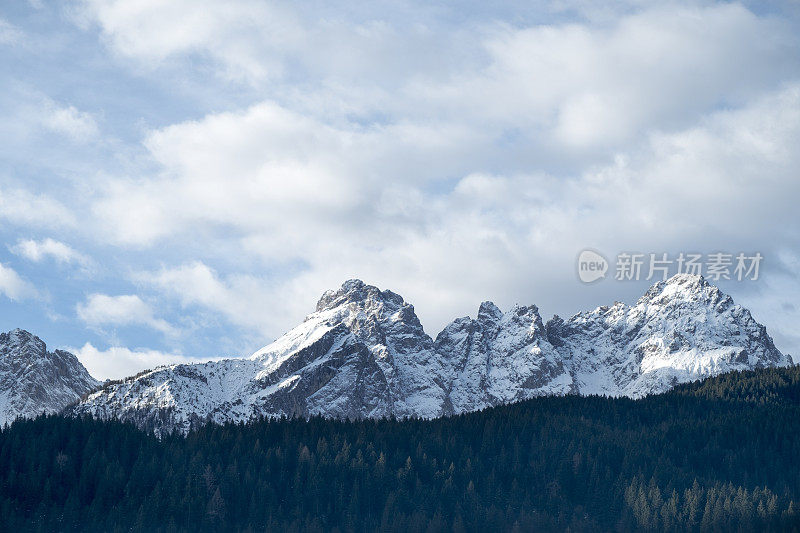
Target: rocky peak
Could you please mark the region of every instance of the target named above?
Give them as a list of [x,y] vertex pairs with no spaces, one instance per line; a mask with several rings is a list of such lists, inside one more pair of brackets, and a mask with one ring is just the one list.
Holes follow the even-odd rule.
[[366,284],[360,280],[355,279],[346,281],[338,290],[324,292],[317,305],[317,312],[308,319],[316,320],[322,317],[330,323],[343,323],[358,336],[382,344],[387,344],[386,334],[393,330],[407,334],[416,334],[422,337],[427,337],[412,305],[406,303],[400,295],[388,290],[383,291],[374,286]]
[[98,385],[74,355],[62,350],[48,352],[45,343],[38,337],[22,329],[16,329],[6,333],[0,333],[0,396],[3,400],[0,404],[0,424],[11,421],[18,417],[28,417],[37,415],[43,412],[48,413],[59,412]]
[[642,296],[637,304],[653,304],[695,302],[716,304],[723,300],[730,298],[719,290],[716,286],[712,285],[701,275],[677,274],[668,279],[657,282]]
[[504,316],[504,320],[514,325],[516,328],[528,330],[528,335],[530,338],[539,337],[544,333],[545,329],[543,321],[536,305],[522,306],[516,305],[511,311]]
[[497,323],[502,319],[503,315],[502,311],[491,301],[483,301],[480,306],[477,317],[477,320],[482,323]]
[[0,333],[0,347],[2,347],[3,353],[7,353],[13,350],[14,352],[28,357],[33,356],[40,355],[46,352],[46,346],[44,342],[36,336],[25,330],[18,328],[6,333]]
[[351,304],[366,306],[380,302],[389,304],[395,307],[400,307],[405,303],[401,297],[391,291],[382,291],[375,286],[369,285],[358,279],[353,279],[345,281],[339,289],[326,291],[321,297],[316,306],[316,311],[320,312],[334,309],[339,306]]

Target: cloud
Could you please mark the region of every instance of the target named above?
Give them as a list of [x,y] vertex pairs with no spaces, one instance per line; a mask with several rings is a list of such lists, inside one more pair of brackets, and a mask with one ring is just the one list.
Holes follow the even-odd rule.
[[72,211],[63,204],[46,193],[38,193],[29,191],[23,188],[0,188],[0,218],[17,225],[59,229],[76,227],[77,223],[76,218]]
[[163,294],[179,300],[183,306],[196,306],[218,313],[231,323],[241,326],[263,330],[272,329],[277,323],[272,305],[276,296],[270,282],[265,279],[250,275],[233,275],[222,278],[210,267],[199,261],[172,268],[164,268],[159,271],[138,273],[135,277],[137,281],[158,289]]
[[19,150],[38,150],[37,159],[47,160],[61,151],[62,147],[53,145],[54,137],[60,140],[69,139],[73,145],[63,147],[71,152],[73,158],[66,158],[67,163],[76,159],[75,149],[79,146],[86,147],[90,141],[95,141],[94,154],[100,153],[98,149],[113,138],[101,139],[97,117],[103,112],[95,113],[80,109],[74,105],[53,98],[36,86],[9,76],[5,92],[0,97],[0,109],[6,118],[0,126],[0,131],[9,138],[2,148],[12,157],[19,156]]
[[[757,16],[739,4],[680,7],[673,4],[663,8],[648,7],[601,24],[572,22],[521,27],[512,24],[500,25],[481,39],[488,60],[478,69],[466,70],[439,84],[418,78],[407,93],[418,97],[408,99],[427,114],[459,116],[475,127],[517,132],[544,161],[554,151],[582,162],[626,144],[648,129],[683,127],[714,106],[736,106],[786,78],[789,72],[797,74],[799,64],[793,52],[798,44],[790,26],[781,20]],[[756,40],[764,45],[755,48],[747,44]]]
[[[147,63],[171,60],[178,64],[193,64],[200,58],[212,58],[212,68],[223,76],[247,79],[268,92],[278,104],[303,110],[306,115],[332,118],[353,117],[366,121],[404,122],[414,127],[438,122],[450,128],[466,126],[499,138],[511,133],[544,145],[533,149],[538,152],[563,151],[565,157],[617,147],[653,126],[681,127],[712,106],[737,105],[799,70],[798,39],[790,23],[777,17],[759,16],[738,3],[705,5],[643,4],[622,7],[601,20],[565,21],[548,11],[528,17],[538,23],[484,21],[456,24],[448,9],[433,11],[419,5],[411,17],[396,11],[393,18],[345,15],[310,9],[244,1],[226,3],[225,8],[196,2],[150,3],[134,7],[122,1],[91,0],[84,3],[84,16],[99,26],[114,52]],[[464,147],[464,155],[481,148],[485,137],[476,135],[476,146]]]
[[[202,121],[176,125],[151,133],[146,142],[153,156],[169,170],[161,176],[143,180],[120,181],[111,184],[94,206],[95,215],[114,226],[106,226],[112,233],[111,237],[123,242],[145,244],[194,224],[198,217],[211,224],[242,225],[273,224],[280,214],[271,210],[305,204],[309,210],[338,208],[359,194],[357,189],[343,180],[335,168],[324,167],[325,152],[340,150],[344,140],[336,130],[271,104],[261,104],[241,113],[229,113],[208,117]],[[175,204],[173,193],[184,199]],[[237,179],[226,179],[232,175],[239,175]],[[317,149],[321,157],[313,156]],[[258,220],[251,217],[259,212]]]
[[[272,265],[292,260],[302,264],[265,289],[259,276],[220,276],[202,262],[166,269],[148,278],[152,284],[190,304],[216,309],[236,323],[255,328],[264,323],[247,306],[287,305],[298,294],[308,307],[322,291],[352,276],[368,278],[414,297],[420,309],[434,309],[430,323],[437,326],[480,294],[513,303],[514,293],[535,294],[534,286],[553,286],[543,297],[579,305],[581,294],[558,298],[557,289],[573,282],[572,265],[576,252],[590,245],[613,253],[621,249],[744,246],[780,238],[794,243],[793,229],[800,223],[789,203],[798,195],[796,178],[800,84],[793,83],[738,108],[711,112],[692,127],[671,131],[654,130],[609,163],[587,168],[567,179],[544,172],[470,172],[439,193],[426,191],[426,179],[404,177],[410,166],[400,162],[413,145],[433,159],[442,145],[449,146],[446,135],[433,150],[425,135],[401,135],[402,127],[362,127],[352,131],[328,127],[273,105],[259,105],[243,113],[216,115],[160,130],[149,137],[148,146],[167,171],[143,182],[128,182],[95,204],[99,217],[123,239],[145,244],[196,232],[212,236],[221,227],[224,243],[245,257],[257,257]],[[700,220],[709,228],[702,236],[694,228]],[[381,173],[380,162],[392,161]]]
[[20,277],[15,270],[0,263],[0,292],[13,301],[17,301],[35,297],[39,294],[34,286]]
[[[347,128],[331,126],[267,101],[240,112],[211,115],[202,120],[174,125],[151,133],[145,141],[150,153],[164,168],[164,173],[139,180],[114,181],[95,202],[93,210],[112,240],[123,244],[146,245],[198,226],[226,228],[244,234],[269,228],[276,242],[271,246],[277,251],[312,243],[325,235],[329,219],[338,218],[337,226],[327,231],[341,231],[341,225],[362,225],[371,216],[380,197],[400,182],[422,183],[446,171],[433,162],[438,157],[448,162],[459,153],[468,134],[456,128],[404,124],[368,127],[351,125]],[[305,233],[310,221],[315,221],[313,234]]]
[[[738,109],[709,113],[697,126],[674,132],[653,132],[637,146],[609,163],[565,180],[545,174],[470,174],[460,179],[451,191],[433,196],[413,187],[376,189],[352,205],[346,202],[293,217],[282,206],[265,201],[249,208],[247,201],[229,203],[242,209],[227,220],[243,234],[241,249],[268,262],[290,254],[302,258],[304,267],[269,282],[256,276],[222,276],[201,262],[165,269],[146,277],[152,286],[188,304],[215,310],[241,326],[276,332],[301,320],[324,290],[335,286],[353,276],[398,291],[416,304],[418,312],[433,335],[451,317],[474,312],[475,301],[491,297],[504,306],[534,301],[547,313],[573,313],[590,306],[640,294],[641,286],[606,283],[590,296],[577,289],[572,269],[576,252],[590,245],[610,254],[623,250],[668,251],[729,249],[733,251],[760,249],[769,256],[777,242],[792,247],[800,246],[795,230],[800,223],[792,203],[800,194],[794,171],[800,162],[795,146],[800,142],[800,84],[793,84]],[[215,209],[210,195],[200,215],[189,219],[204,225]],[[221,202],[240,185],[229,181],[216,197]],[[285,322],[267,318],[278,307]],[[698,221],[703,221],[704,233],[696,232]]]
[[[395,8],[393,15],[402,15],[402,21],[393,21],[387,16],[365,10],[338,9],[334,6],[291,4],[237,0],[221,5],[214,2],[181,0],[168,3],[131,3],[118,0],[85,0],[80,11],[80,21],[85,27],[96,26],[111,50],[118,56],[134,62],[139,69],[169,68],[188,60],[224,80],[261,87],[289,80],[301,80],[309,77],[324,77],[332,80],[387,77],[394,80],[401,80],[418,71],[421,65],[432,71],[449,71],[454,60],[460,59],[458,51],[447,45],[452,42],[469,43],[469,35],[457,36],[439,25],[433,27],[420,18],[433,10],[423,5]],[[438,54],[426,53],[435,48]]]
[[24,34],[19,28],[0,18],[0,44],[15,44],[22,38]]
[[144,349],[131,349],[119,346],[112,346],[105,350],[100,350],[90,343],[86,343],[82,348],[65,348],[75,354],[93,377],[100,380],[111,379],[121,379],[135,374],[146,369],[152,369],[158,366],[176,364],[205,361],[205,359],[195,359],[176,353],[167,353],[156,350]]
[[20,239],[15,246],[10,247],[10,251],[15,254],[37,263],[42,261],[49,257],[61,264],[76,264],[85,267],[89,266],[92,262],[90,258],[82,254],[66,244],[51,238],[47,238],[41,241],[37,241],[30,239]]
[[95,326],[111,325],[116,326],[139,325],[147,326],[167,335],[177,335],[177,330],[166,321],[155,317],[153,309],[137,295],[129,295],[111,296],[103,294],[91,294],[84,303],[80,303],[75,307],[79,318],[88,325]]
[[[503,176],[544,174],[572,180],[591,169],[605,167],[615,153],[634,155],[654,132],[680,132],[720,106],[738,109],[800,69],[796,58],[797,40],[785,22],[758,16],[736,3],[703,7],[646,8],[601,25],[566,23],[521,27],[498,23],[477,30],[477,48],[466,51],[482,60],[463,64],[464,70],[444,78],[426,63],[392,90],[382,87],[384,77],[371,78],[373,91],[356,82],[327,83],[323,71],[308,71],[308,82],[288,97],[279,95],[235,112],[218,113],[151,131],[143,143],[161,171],[150,175],[113,180],[95,198],[91,210],[111,242],[142,247],[197,231],[258,244],[259,253],[270,258],[289,253],[291,260],[303,261],[332,242],[354,238],[364,245],[383,249],[395,233],[414,233],[430,222],[441,191],[454,181],[472,174]],[[141,58],[181,56],[192,50],[232,46],[244,37],[235,30],[272,21],[252,3],[242,1],[215,26],[208,24],[203,12],[187,5],[187,18],[170,17],[154,4],[134,9],[117,2],[88,2],[85,7],[107,34],[116,50]],[[195,17],[204,19],[195,32],[183,24]],[[162,40],[144,38],[149,31],[170,35]],[[245,39],[242,46],[261,47],[257,39]],[[186,31],[164,32],[164,25],[174,25]],[[392,31],[382,26],[364,38]]]
[[73,106],[61,106],[52,100],[46,99],[41,111],[40,120],[42,125],[47,129],[66,136],[78,142],[85,142],[97,137],[99,130],[98,126],[93,116],[89,113],[81,111]]
[[83,3],[82,17],[84,24],[97,23],[102,30],[104,37],[118,54],[148,63],[159,63],[177,54],[195,54],[209,57],[231,77],[249,79],[263,79],[281,68],[279,63],[271,63],[269,53],[259,58],[258,51],[271,51],[276,54],[280,48],[295,46],[302,40],[303,30],[289,11],[274,4],[262,2],[235,2],[222,6],[214,2],[177,1],[168,4],[146,3],[132,4],[128,2],[112,0],[90,0]]

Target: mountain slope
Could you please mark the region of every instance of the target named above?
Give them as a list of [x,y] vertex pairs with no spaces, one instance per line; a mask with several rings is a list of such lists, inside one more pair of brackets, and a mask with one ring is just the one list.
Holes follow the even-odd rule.
[[184,432],[202,422],[247,421],[257,417],[322,415],[336,418],[433,417],[465,412],[540,396],[572,393],[638,397],[667,390],[677,384],[733,370],[790,365],[791,359],[778,351],[762,326],[749,313],[699,276],[679,275],[653,286],[632,308],[619,303],[564,320],[556,316],[545,325],[536,306],[517,306],[505,314],[489,301],[482,304],[476,319],[465,317],[454,320],[433,340],[425,333],[411,305],[391,291],[383,291],[357,280],[346,281],[339,290],[326,292],[303,323],[247,359],[232,359],[207,363],[162,367],[102,388],[70,411],[103,419],[119,418],[159,433],[175,430]]
[[547,324],[548,336],[565,362],[570,366],[576,390],[583,394],[601,394],[637,397],[665,391],[678,384],[734,370],[742,370],[791,364],[793,360],[776,349],[764,326],[755,321],[748,310],[734,303],[731,298],[699,276],[679,275],[656,284],[631,308],[621,303],[576,315],[565,322],[556,316]]
[[448,363],[449,395],[454,413],[471,411],[494,405],[509,403],[541,395],[575,392],[571,376],[546,336],[546,330],[536,306],[518,306],[504,314],[492,302],[485,302],[481,305],[476,320],[466,317],[455,320],[438,335],[435,344],[437,356]]
[[318,414],[339,418],[398,417],[420,416],[429,418],[445,414],[446,393],[439,380],[442,373],[441,362],[434,356],[432,339],[425,334],[412,306],[392,291],[382,291],[357,280],[350,280],[337,291],[328,291],[321,297],[316,310],[303,323],[247,359],[233,359],[197,364],[167,366],[105,387],[71,410],[77,414],[88,414],[102,419],[115,418],[132,421],[141,427],[161,432],[174,430],[185,431],[203,421],[244,421],[261,416],[303,416]]
[[84,395],[101,383],[91,377],[84,367],[73,354],[60,350],[49,353],[43,340],[19,328],[6,333],[0,333],[0,425],[9,423],[18,417],[31,417],[44,413],[55,413],[76,402]]

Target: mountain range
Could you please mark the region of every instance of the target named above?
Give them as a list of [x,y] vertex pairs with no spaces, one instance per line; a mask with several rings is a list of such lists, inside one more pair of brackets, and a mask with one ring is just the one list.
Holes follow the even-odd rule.
[[67,410],[69,414],[130,421],[157,434],[186,431],[205,422],[242,422],[262,417],[318,415],[337,418],[421,417],[430,418],[467,412],[544,395],[593,394],[636,398],[668,390],[677,384],[731,371],[793,364],[790,356],[781,354],[764,328],[743,308],[702,277],[682,274],[653,285],[633,306],[617,303],[565,319],[555,316],[545,324],[536,306],[517,306],[505,312],[489,301],[480,305],[476,318],[465,317],[454,320],[434,338],[426,334],[411,305],[398,294],[353,279],[322,295],[314,311],[302,323],[248,358],[233,358],[199,364],[182,364],[160,367],[120,381],[110,382]]

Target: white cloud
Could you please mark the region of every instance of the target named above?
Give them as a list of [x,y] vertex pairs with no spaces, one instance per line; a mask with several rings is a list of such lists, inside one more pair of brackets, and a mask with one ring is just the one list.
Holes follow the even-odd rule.
[[30,283],[21,278],[16,271],[11,268],[0,263],[0,292],[13,301],[36,297],[38,293],[35,287]]
[[155,350],[143,349],[130,349],[125,347],[113,346],[105,350],[100,350],[90,343],[86,343],[82,348],[65,348],[75,354],[93,377],[100,380],[111,379],[119,379],[133,375],[141,371],[163,365],[177,364],[204,361],[204,359],[196,359],[173,353],[167,353]]
[[13,44],[18,42],[23,37],[23,33],[19,28],[0,18],[0,44]]
[[105,37],[117,53],[149,63],[159,63],[176,54],[204,54],[214,59],[229,76],[248,79],[263,79],[281,68],[279,63],[273,62],[269,53],[260,56],[258,52],[270,51],[274,54],[281,48],[297,46],[303,37],[303,29],[288,10],[270,3],[245,1],[222,4],[208,1],[176,1],[168,3],[135,3],[113,0],[89,0],[84,2],[83,21],[99,23]]
[[237,0],[221,4],[211,1],[178,0],[168,3],[151,2],[132,4],[123,0],[84,0],[80,19],[84,26],[97,25],[110,48],[117,55],[136,62],[137,68],[173,67],[185,59],[209,69],[222,79],[262,86],[302,76],[352,80],[386,78],[401,80],[414,74],[423,66],[429,71],[442,73],[451,70],[454,61],[462,59],[451,43],[469,43],[472,35],[459,35],[440,27],[433,27],[418,17],[432,10],[427,6],[409,6],[402,22],[394,22],[384,15],[370,16],[369,10],[339,9],[335,6]]
[[[368,19],[319,11],[320,6],[308,9],[242,0],[219,5],[203,2],[186,2],[132,4],[114,0],[91,0],[84,3],[84,17],[98,24],[115,52],[147,63],[171,60],[189,62],[210,57],[219,73],[256,82],[281,103],[314,116],[369,118],[376,115],[391,123],[403,122],[416,127],[437,122],[451,129],[460,125],[498,137],[515,128],[538,143],[537,151],[595,151],[616,147],[653,126],[683,126],[711,106],[737,104],[798,71],[794,31],[789,23],[776,17],[758,16],[738,3],[689,5],[645,3],[632,8],[627,6],[599,21],[527,24],[486,21],[454,25],[445,8],[437,18],[422,6],[415,6],[417,16]],[[463,154],[485,147],[483,135],[475,146],[464,147]],[[300,71],[302,84],[292,84]]]
[[[643,9],[603,25],[566,23],[519,28],[501,24],[477,30],[480,50],[468,49],[482,60],[443,80],[427,63],[392,90],[381,87],[384,78],[374,78],[374,92],[355,82],[323,83],[310,71],[310,82],[286,97],[267,100],[241,111],[215,114],[151,131],[144,144],[163,171],[150,176],[112,181],[93,201],[92,212],[110,240],[121,244],[143,246],[198,230],[255,243],[264,257],[304,260],[336,241],[358,239],[362,245],[383,248],[396,231],[415,233],[431,220],[441,182],[477,173],[504,176],[533,174],[579,174],[607,165],[610,153],[635,153],[653,131],[679,132],[691,127],[705,112],[722,104],[739,106],[797,68],[790,52],[796,44],[789,27],[774,19],[759,17],[737,4]],[[133,8],[123,2],[95,2],[85,5],[120,52],[141,58],[181,55],[197,49],[238,48],[240,29],[273,21],[253,3],[243,2],[217,19],[191,5],[179,5],[190,14],[183,18],[169,16],[169,9],[153,3]],[[385,114],[385,120],[374,122],[358,119],[374,112]],[[245,38],[240,46],[262,46]],[[201,17],[194,32],[187,23]],[[149,31],[167,37],[147,39]]]
[[20,188],[0,188],[0,218],[17,225],[50,228],[71,228],[77,225],[76,217],[70,209],[54,198],[44,193],[36,193]]
[[[39,157],[45,156],[55,148],[52,144],[52,138],[47,135],[52,134],[69,139],[78,145],[97,140],[99,135],[99,128],[95,114],[78,108],[73,105],[57,101],[37,87],[9,76],[4,92],[0,97],[0,110],[4,115],[4,120],[0,127],[3,134],[10,136],[3,148],[14,155],[19,155],[13,152],[24,148],[37,149],[42,153]],[[44,140],[46,144],[36,145],[37,140]],[[77,146],[69,146],[68,149],[74,151]]]
[[62,264],[76,264],[85,267],[91,265],[91,260],[65,243],[48,238],[40,241],[29,239],[21,239],[9,249],[15,254],[37,263],[42,261],[49,257]]
[[177,330],[166,321],[155,317],[153,309],[137,295],[127,295],[111,296],[104,294],[91,294],[84,303],[80,303],[75,307],[79,318],[87,324],[93,326],[99,326],[110,325],[114,326],[141,325],[149,327],[168,335],[177,335]]
[[[268,145],[254,158],[247,158],[248,141],[232,143],[246,152],[235,157],[220,147],[215,161],[206,142],[220,144],[215,127],[206,131],[197,124],[164,143],[159,149],[172,154],[174,175],[165,185],[176,188],[158,198],[191,198],[191,209],[175,205],[161,216],[181,216],[170,232],[227,224],[241,237],[238,244],[245,257],[259,257],[270,264],[293,257],[301,258],[304,267],[272,280],[250,275],[223,275],[198,262],[143,275],[137,278],[186,304],[212,309],[237,324],[275,334],[299,321],[323,291],[353,276],[399,292],[411,300],[432,334],[453,317],[474,312],[475,302],[491,297],[504,305],[537,302],[545,313],[567,313],[639,293],[642,287],[609,283],[588,295],[577,288],[572,269],[576,252],[590,245],[611,254],[626,249],[648,251],[729,248],[734,251],[768,247],[777,242],[797,247],[798,212],[792,206],[800,192],[794,172],[800,163],[800,85],[793,84],[739,109],[710,113],[697,126],[674,132],[656,132],[608,165],[591,168],[568,180],[542,174],[470,174],[459,180],[453,191],[432,195],[410,184],[404,188],[383,183],[373,185],[366,177],[361,189],[340,197],[336,187],[343,177],[330,177],[331,187],[309,187],[295,198],[285,193],[303,185],[277,180],[278,201],[271,200],[269,175],[259,175],[260,163],[248,168],[253,161],[270,161]],[[334,158],[321,143],[320,149],[303,152],[304,162],[313,157]],[[240,179],[224,178],[225,161],[230,161]],[[341,192],[353,187],[355,178],[341,185]],[[195,148],[171,151],[167,147],[191,146]],[[209,157],[195,163],[190,153],[201,157]],[[707,230],[697,233],[699,220]]]
[[178,299],[183,306],[198,306],[218,313],[234,324],[263,331],[273,329],[282,320],[277,320],[272,305],[276,299],[274,289],[267,280],[250,275],[233,275],[222,278],[212,269],[200,261],[169,269],[165,268],[156,272],[144,272],[136,275],[136,280],[159,289],[162,293]]
[[146,245],[201,225],[208,227],[220,227],[247,234],[274,228],[267,233],[275,240],[269,246],[277,253],[314,245],[332,231],[340,238],[343,226],[363,226],[371,218],[381,197],[394,190],[402,194],[411,186],[437,180],[467,165],[454,160],[482,134],[443,124],[414,124],[333,126],[289,110],[274,103],[264,102],[242,112],[211,115],[200,121],[181,123],[150,133],[145,144],[155,159],[165,168],[163,174],[139,180],[121,180],[110,183],[92,209],[111,239],[122,244]]
[[[479,294],[513,301],[512,291],[530,293],[533,286],[572,282],[571,262],[578,249],[591,245],[612,251],[627,247],[721,246],[780,238],[792,238],[796,212],[788,204],[796,197],[796,145],[800,128],[798,84],[792,84],[738,109],[708,113],[696,126],[672,132],[654,131],[607,165],[592,167],[567,180],[540,173],[472,173],[461,179],[453,191],[434,194],[424,191],[426,180],[405,176],[416,161],[403,162],[405,154],[430,151],[424,160],[437,158],[425,135],[402,135],[402,127],[336,129],[269,104],[257,106],[244,113],[218,115],[164,129],[149,136],[148,146],[167,171],[149,180],[118,185],[94,206],[106,227],[117,233],[117,240],[147,244],[159,239],[225,228],[226,247],[273,264],[297,259],[306,268],[264,289],[260,278],[227,276],[225,282],[201,263],[165,270],[153,278],[155,284],[191,303],[217,309],[237,323],[256,327],[260,322],[247,306],[292,302],[281,290],[281,284],[308,305],[325,289],[353,276],[368,278],[413,297],[421,309],[437,309],[430,323],[436,326]],[[698,236],[697,220],[714,229]],[[785,217],[776,229],[775,216]],[[582,296],[572,295],[576,306]]]
[[41,111],[40,119],[43,126],[52,131],[66,136],[78,142],[86,142],[96,137],[99,132],[99,128],[92,114],[85,112],[79,110],[73,106],[61,106],[52,100],[46,99]]
[[[165,239],[221,235],[222,246],[246,260],[256,257],[271,265],[295,262],[304,266],[267,283],[262,276],[217,274],[205,263],[186,264],[149,275],[147,282],[185,303],[215,310],[234,323],[272,333],[294,324],[322,291],[349,277],[361,277],[401,292],[414,301],[433,330],[455,315],[473,311],[474,302],[489,296],[511,304],[522,294],[534,295],[544,308],[564,313],[585,307],[586,296],[575,292],[571,263],[576,252],[587,245],[614,251],[628,247],[670,249],[675,246],[716,247],[763,242],[764,237],[790,239],[795,210],[783,204],[796,197],[797,84],[788,77],[783,89],[761,94],[792,71],[790,48],[795,42],[784,24],[734,5],[645,10],[601,26],[569,24],[523,28],[500,26],[483,36],[487,63],[443,81],[421,72],[387,100],[359,100],[321,89],[289,102],[264,101],[242,111],[215,114],[150,132],[144,144],[162,171],[149,177],[114,181],[94,202],[93,212],[112,241],[146,247]],[[352,121],[308,103],[315,98],[344,103],[342,109],[368,114],[372,105],[386,106],[387,122]],[[253,311],[282,308],[283,323]],[[777,232],[769,209],[777,204],[784,219]],[[504,141],[507,130],[521,132],[519,141]],[[711,229],[698,236],[696,222],[701,220]],[[445,177],[457,183],[454,189],[438,184]],[[182,53],[181,47],[168,48],[170,54]]]
[[199,217],[211,224],[255,226],[266,223],[272,224],[288,210],[304,204],[309,211],[338,209],[357,200],[359,193],[356,184],[343,180],[340,169],[325,166],[327,154],[343,149],[346,140],[340,132],[271,104],[261,104],[241,113],[229,113],[209,117],[202,121],[175,125],[153,133],[147,138],[147,145],[156,159],[169,170],[163,175],[145,180],[116,182],[110,185],[106,196],[95,203],[95,214],[110,225],[104,225],[118,241],[144,244],[194,224]]
[[[797,62],[792,59],[797,43],[790,26],[780,20],[757,16],[739,4],[722,4],[699,7],[670,6],[641,9],[603,24],[570,23],[524,27],[499,26],[482,41],[489,59],[484,68],[466,71],[441,84],[417,81],[414,86],[423,98],[412,100],[428,113],[463,113],[474,127],[519,128],[528,135],[535,131],[534,143],[545,143],[544,149],[571,151],[576,155],[617,148],[651,127],[684,127],[703,112],[716,105],[738,105],[786,77],[787,72],[797,72]],[[752,48],[753,41],[763,44]]]

